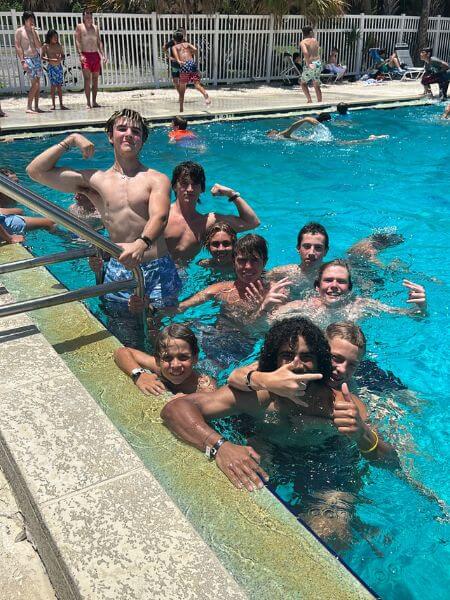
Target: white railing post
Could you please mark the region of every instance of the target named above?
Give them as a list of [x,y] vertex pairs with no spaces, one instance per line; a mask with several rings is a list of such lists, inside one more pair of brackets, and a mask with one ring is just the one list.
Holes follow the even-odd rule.
[[157,35],[158,31],[157,24],[157,16],[156,12],[152,12],[151,15],[152,30],[151,34],[152,38],[152,54],[153,70],[154,84],[159,88],[158,71],[158,50]]
[[[20,93],[26,93],[26,88],[24,74],[22,66],[17,56],[15,61],[18,72],[19,79],[20,85]],[[13,35],[15,38],[15,32],[19,26],[19,21],[17,13],[15,9],[11,9],[11,16],[13,28]]]
[[220,17],[220,13],[215,13],[214,24],[214,28],[213,51],[213,85],[217,87],[218,83],[218,72],[219,50],[219,35]]
[[357,45],[356,54],[355,69],[356,75],[360,75],[362,68],[364,37],[365,15],[364,13],[361,13],[359,23],[359,30],[360,34],[358,38]]
[[405,27],[405,17],[406,17],[405,13],[402,13],[401,16],[400,27],[398,32],[397,43],[403,43],[403,39]]
[[441,15],[438,15],[436,23],[436,28],[433,46],[433,55],[438,57],[439,53],[439,44],[441,29]]
[[272,13],[270,16],[269,34],[269,38],[267,47],[266,62],[266,82],[270,83],[272,75],[272,64],[273,50],[274,28],[274,16]]

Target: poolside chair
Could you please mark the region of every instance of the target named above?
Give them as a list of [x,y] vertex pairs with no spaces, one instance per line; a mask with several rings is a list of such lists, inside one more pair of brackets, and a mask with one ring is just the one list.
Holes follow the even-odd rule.
[[292,79],[298,80],[302,73],[302,69],[300,65],[293,60],[293,55],[285,50],[282,55],[283,59],[283,64],[284,68],[280,74],[284,84],[290,85]]
[[373,65],[367,69],[367,74],[371,77],[376,77],[377,73],[381,73],[385,79],[392,79],[392,74],[387,68],[382,71],[381,69],[387,64],[388,60],[383,58],[380,54],[380,48],[370,48],[368,51],[369,59],[372,61]]
[[404,43],[397,43],[394,48],[400,63],[405,70],[405,71],[401,79],[403,81],[408,79],[413,80],[417,80],[422,76],[424,72],[424,68],[416,67],[414,65],[410,53],[408,44]]

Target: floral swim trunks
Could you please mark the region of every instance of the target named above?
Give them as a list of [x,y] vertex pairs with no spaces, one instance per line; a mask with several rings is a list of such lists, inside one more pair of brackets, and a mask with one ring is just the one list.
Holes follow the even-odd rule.
[[40,55],[36,54],[35,56],[31,57],[24,57],[24,61],[28,68],[26,71],[27,75],[32,79],[40,78],[43,74],[42,64]]
[[303,69],[301,77],[301,81],[306,83],[310,81],[320,81],[320,76],[322,72],[322,64],[321,60],[315,60],[311,64],[305,65],[304,69]]
[[63,85],[63,68],[61,64],[55,66],[53,65],[49,65],[48,68],[48,72],[50,83],[53,86],[58,86]]
[[11,235],[23,235],[26,228],[26,224],[23,218],[17,215],[5,215],[0,213],[0,225]]
[[192,83],[196,82],[200,80],[200,76],[198,70],[196,62],[192,60],[189,60],[180,66],[180,82],[185,84]]

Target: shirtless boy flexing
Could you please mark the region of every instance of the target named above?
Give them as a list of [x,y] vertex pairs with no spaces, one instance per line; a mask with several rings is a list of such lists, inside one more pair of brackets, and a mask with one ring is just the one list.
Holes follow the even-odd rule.
[[22,16],[22,26],[17,29],[15,33],[15,49],[22,66],[30,79],[31,85],[28,95],[26,113],[32,114],[46,112],[39,108],[40,82],[40,78],[43,73],[40,52],[42,45],[35,29],[35,17],[33,12],[25,11]]
[[[105,281],[119,281],[133,276],[128,270],[140,264],[144,275],[146,292],[152,303],[161,306],[176,304],[181,284],[174,263],[169,254],[164,236],[170,205],[170,180],[160,172],[148,168],[139,161],[139,154],[148,135],[148,129],[140,114],[130,109],[124,109],[113,114],[106,124],[106,131],[114,150],[114,161],[112,166],[106,170],[94,169],[73,169],[68,166],[57,167],[58,160],[73,146],[79,149],[84,159],[92,157],[95,150],[94,144],[81,134],[75,133],[69,135],[61,142],[52,146],[34,159],[27,168],[28,175],[36,181],[54,189],[69,193],[84,193],[99,212],[112,240],[124,249],[118,261],[112,258],[106,268]],[[107,295],[106,300],[126,308],[130,298],[130,292],[126,290]]]
[[[98,80],[101,69],[101,63],[107,63],[102,42],[100,38],[99,29],[93,22],[92,12],[87,11],[83,11],[83,22],[77,25],[75,32],[75,41],[78,54],[80,58],[84,82],[84,90],[86,97],[88,108],[95,108],[100,106],[96,101],[98,89]],[[91,100],[91,86],[92,88],[92,103]]]

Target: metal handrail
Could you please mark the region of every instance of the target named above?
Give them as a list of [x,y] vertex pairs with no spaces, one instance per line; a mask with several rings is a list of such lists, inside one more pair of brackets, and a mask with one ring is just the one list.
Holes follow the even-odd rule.
[[[0,173],[0,192],[7,195],[14,200],[29,207],[66,228],[107,253],[117,259],[121,254],[123,250],[118,246],[88,226],[79,219],[64,209],[47,200],[35,193],[12,181]],[[100,286],[95,286],[40,299],[35,299],[15,304],[16,306],[23,305],[30,306],[22,310],[31,310],[42,306],[37,304],[39,300],[46,302],[45,307],[59,303],[51,299],[61,298],[61,303],[89,297],[88,291],[92,290],[92,296],[102,295],[101,290],[105,293],[109,290],[107,283]],[[145,290],[145,284],[141,269],[138,265],[132,271],[135,278],[114,282],[114,290],[136,288],[136,293],[139,297],[144,298]],[[76,254],[80,255],[80,251],[61,253],[17,262],[17,270],[67,260],[61,256],[65,253],[68,261]],[[16,314],[13,305],[5,305],[0,310],[0,317],[9,314]],[[14,270],[9,263],[3,272],[10,272]],[[77,293],[81,294],[79,299]]]
[[17,261],[10,263],[6,263],[0,264],[0,275],[2,274],[43,266],[76,259],[88,257],[96,255],[96,249],[88,246],[87,248],[83,248],[45,255]]

